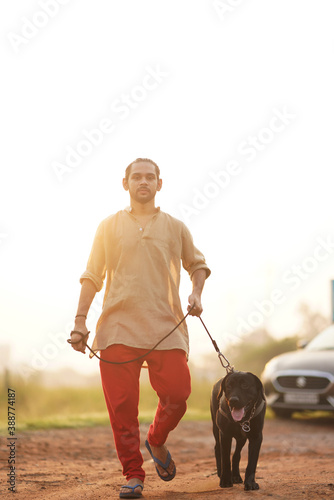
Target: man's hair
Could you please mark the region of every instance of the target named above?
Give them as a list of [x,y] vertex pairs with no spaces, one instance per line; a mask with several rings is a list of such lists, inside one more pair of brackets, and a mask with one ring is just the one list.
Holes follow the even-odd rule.
[[125,174],[125,179],[128,181],[131,171],[132,165],[136,163],[143,162],[149,162],[155,166],[156,174],[158,181],[160,177],[160,170],[158,166],[153,160],[146,158],[138,158],[135,160],[126,167]]

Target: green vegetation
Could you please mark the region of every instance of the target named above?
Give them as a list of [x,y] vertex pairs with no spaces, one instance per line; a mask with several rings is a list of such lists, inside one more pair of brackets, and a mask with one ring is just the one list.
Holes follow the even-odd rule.
[[[16,403],[15,407],[17,431],[32,429],[77,427],[101,425],[109,425],[109,420],[104,399],[102,388],[98,386],[83,388],[47,388],[35,382],[24,383],[20,378],[12,379],[11,386],[15,389],[16,397]],[[185,418],[191,420],[210,419],[209,403],[212,384],[208,382],[193,382],[193,392],[189,400],[188,411]],[[157,396],[147,381],[141,384],[140,405],[140,422],[150,422],[154,415],[157,404]],[[5,434],[7,426],[6,422],[7,410],[7,391],[4,387],[4,381],[0,380],[1,387],[0,396],[0,431]]]
[[[14,378],[11,382],[11,386],[15,391],[16,401],[15,405],[16,421],[16,426],[18,431],[28,429],[52,427],[68,427],[84,425],[93,425],[102,423],[105,416],[105,406],[103,398],[102,390],[98,388],[88,388],[84,389],[70,388],[47,388],[35,382],[24,383],[20,378]],[[0,415],[0,429],[3,431],[7,427],[6,423],[7,407],[7,391],[3,390],[4,384],[1,382],[0,403],[1,412]]]
[[[35,383],[25,383],[17,379],[11,383],[16,392],[16,404],[15,408],[16,418],[16,431],[58,428],[94,427],[98,425],[109,426],[109,420],[101,387],[73,388],[47,388]],[[188,410],[183,420],[211,420],[209,404],[213,382],[207,380],[193,379],[192,386],[192,393],[188,401]],[[157,396],[147,381],[141,384],[140,407],[140,422],[151,422],[157,405]],[[7,389],[3,391],[4,381],[0,379],[1,386],[0,397],[0,434],[7,434],[6,418],[7,414]],[[275,418],[273,413],[268,407],[266,417],[267,419]],[[305,418],[301,413],[298,418]],[[311,415],[316,419],[316,413]]]
[[[299,338],[297,336],[280,339],[274,339],[265,331],[256,331],[238,343],[233,345],[229,345],[222,353],[236,370],[243,371],[249,371],[260,377],[267,362],[275,356],[290,351],[296,350]],[[199,370],[190,362],[193,371],[198,379],[214,382],[225,375],[225,371],[222,367],[216,353],[213,352],[203,357],[203,367]]]
[[290,337],[278,340],[270,337],[264,342],[259,345],[256,342],[256,336],[253,334],[251,339],[246,338],[244,342],[233,348],[233,347],[229,349],[229,355],[228,359],[232,360],[235,368],[241,371],[248,371],[253,373],[258,376],[260,376],[267,362],[275,356],[290,351],[297,350],[297,345],[298,337]]
[[[16,400],[15,407],[17,431],[33,429],[75,427],[102,425],[109,425],[109,421],[101,385],[82,388],[59,387],[55,388],[46,388],[38,378],[31,377],[27,383],[17,376],[10,376],[10,386],[15,390]],[[304,306],[301,312],[304,318],[304,326],[301,330],[300,335],[278,340],[272,338],[268,332],[264,330],[254,331],[237,344],[229,346],[223,353],[237,370],[248,371],[260,376],[267,361],[276,355],[296,349],[298,340],[302,338],[309,339],[326,325],[326,319]],[[188,401],[188,410],[184,418],[188,420],[210,420],[209,404],[212,387],[214,382],[225,375],[225,370],[221,367],[216,352],[204,357],[204,365],[200,368],[190,362],[190,367],[192,374],[192,393]],[[141,422],[151,422],[157,405],[157,397],[148,381],[147,373],[143,370],[140,399],[139,413]],[[0,432],[7,433],[7,389],[9,385],[9,374],[5,372],[0,381]],[[267,412],[267,418],[274,418],[270,408]]]

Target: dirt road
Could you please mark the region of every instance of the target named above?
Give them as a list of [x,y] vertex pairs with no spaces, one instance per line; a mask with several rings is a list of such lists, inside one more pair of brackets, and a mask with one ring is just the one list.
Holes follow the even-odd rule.
[[[310,419],[306,421],[290,420],[266,420],[264,438],[256,476],[261,490],[245,493],[241,484],[228,489],[221,489],[216,475],[210,422],[182,422],[170,436],[168,444],[177,466],[177,477],[170,483],[162,482],[157,476],[152,462],[144,446],[144,441],[148,427],[142,424],[142,449],[145,462],[144,466],[147,473],[144,492],[144,499],[202,500],[223,498],[237,500],[253,498],[290,499],[334,499],[334,419]],[[16,489],[15,500],[58,499],[74,500],[118,498],[119,488],[124,482],[115,452],[111,431],[108,427],[72,430],[58,430],[25,432],[17,435],[16,454]],[[6,437],[1,445],[1,473],[0,496],[7,496],[8,452],[5,448]],[[242,454],[241,471],[243,476],[248,453],[245,447]]]

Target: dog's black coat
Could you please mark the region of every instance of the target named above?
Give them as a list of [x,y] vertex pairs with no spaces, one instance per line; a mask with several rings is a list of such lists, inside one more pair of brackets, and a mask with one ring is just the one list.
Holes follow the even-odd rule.
[[[255,473],[263,436],[263,429],[266,404],[263,386],[259,378],[249,372],[242,372],[234,371],[218,381],[213,387],[211,399],[211,412],[215,442],[215,454],[217,466],[217,473],[220,478],[220,486],[224,488],[233,486],[233,483],[242,483],[239,468],[241,450],[245,444],[247,439],[249,440],[248,459],[248,464],[246,469],[244,485],[244,490],[254,490],[260,488],[255,481]],[[236,438],[236,446],[232,461],[232,469],[230,461],[232,438]],[[245,432],[242,428],[243,422],[247,422],[250,428],[249,432]],[[235,421],[232,416],[237,417],[241,421]],[[240,418],[244,410],[244,416]]]

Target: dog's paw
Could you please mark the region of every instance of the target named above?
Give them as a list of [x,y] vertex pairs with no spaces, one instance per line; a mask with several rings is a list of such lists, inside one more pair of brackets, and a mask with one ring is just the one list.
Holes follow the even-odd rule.
[[244,489],[246,491],[254,490],[258,490],[259,489],[259,485],[254,480],[250,480],[252,481],[245,482]]
[[233,484],[239,484],[243,483],[243,481],[240,475],[240,474],[236,475],[233,475],[232,478]]
[[233,483],[231,479],[227,479],[221,478],[220,481],[220,487],[222,488],[226,488],[233,487]]

